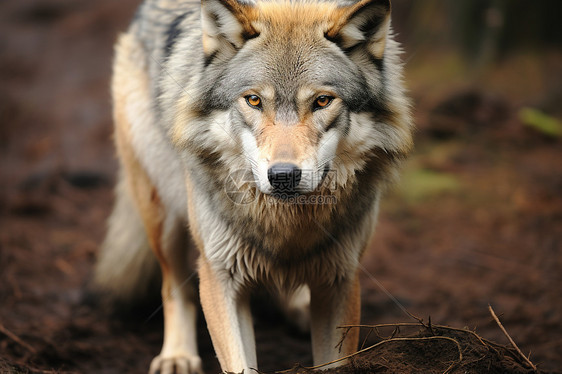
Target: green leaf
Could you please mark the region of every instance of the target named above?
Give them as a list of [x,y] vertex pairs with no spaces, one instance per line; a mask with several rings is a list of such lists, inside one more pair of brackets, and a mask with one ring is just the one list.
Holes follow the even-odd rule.
[[454,175],[447,173],[442,173],[428,169],[416,169],[412,170],[406,170],[401,180],[401,190],[404,197],[409,201],[414,202],[418,202],[445,194],[459,191],[461,187],[461,183]]
[[562,137],[562,123],[557,119],[546,114],[539,110],[532,108],[522,108],[519,112],[519,117],[523,124],[536,130],[545,135],[553,137]]

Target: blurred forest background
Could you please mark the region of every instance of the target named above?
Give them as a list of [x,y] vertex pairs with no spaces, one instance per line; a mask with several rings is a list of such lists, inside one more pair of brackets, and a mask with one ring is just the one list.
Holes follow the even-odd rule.
[[[384,200],[377,235],[363,262],[368,271],[363,278],[363,324],[409,320],[387,293],[392,294],[409,312],[439,324],[475,328],[484,337],[508,344],[487,311],[491,303],[516,342],[545,373],[562,368],[562,271],[562,26],[562,2],[557,0],[393,0],[393,26],[404,48],[405,79],[411,93],[417,126],[416,149],[405,168],[401,182]],[[112,128],[109,89],[113,44],[118,33],[127,27],[139,0],[4,0],[0,2],[0,372],[60,372],[101,373],[146,372],[151,358],[159,352],[161,341],[161,317],[149,318],[154,308],[120,320],[84,299],[84,291],[105,229],[117,167],[111,139]],[[258,308],[256,329],[261,370],[274,370],[311,362],[308,339],[292,332],[276,311]],[[200,325],[201,349],[207,372],[219,372],[203,321]]]
[[562,10],[562,3],[552,0],[533,2],[521,0],[485,0],[463,1],[426,0],[422,1],[394,1],[394,24],[399,34],[398,39],[404,42],[409,82],[414,92],[422,84],[433,85],[426,93],[434,97],[444,94],[441,89],[453,89],[462,85],[509,97],[517,105],[536,105],[550,115],[556,117],[562,116],[562,83],[558,74],[560,65],[557,57],[562,49],[562,31],[556,19]]

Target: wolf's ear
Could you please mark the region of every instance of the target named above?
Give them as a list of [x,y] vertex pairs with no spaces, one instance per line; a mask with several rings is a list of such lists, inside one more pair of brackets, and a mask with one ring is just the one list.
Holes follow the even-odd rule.
[[361,0],[351,5],[339,7],[333,15],[333,22],[329,29],[325,34],[326,38],[336,43],[344,50],[348,50],[360,44],[365,45],[369,52],[376,58],[382,58],[386,44],[386,39],[389,31],[390,23],[391,4],[389,0]]
[[248,39],[250,39],[259,35],[252,25],[252,21],[256,18],[257,11],[253,5],[235,0],[201,0],[202,13],[201,11],[203,48],[206,55],[211,55],[222,47],[226,43],[239,49]]

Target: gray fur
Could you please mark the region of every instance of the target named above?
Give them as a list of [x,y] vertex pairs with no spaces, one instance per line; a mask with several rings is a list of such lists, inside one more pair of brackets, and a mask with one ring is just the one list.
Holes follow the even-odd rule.
[[[341,354],[333,349],[339,339],[333,324],[359,321],[357,264],[374,231],[380,198],[387,184],[392,183],[412,141],[409,103],[403,90],[398,46],[391,34],[388,0],[363,0],[343,6],[321,0],[242,2],[234,0],[204,0],[200,3],[182,0],[146,0],[118,46],[113,85],[118,146],[130,187],[129,191],[122,181],[118,187],[118,198],[98,268],[98,282],[107,287],[128,278],[117,292],[132,293],[133,284],[153,275],[153,262],[146,254],[146,238],[130,197],[136,198],[147,232],[162,267],[165,325],[164,350],[152,361],[151,372],[171,373],[174,366],[187,365],[181,372],[199,372],[201,365],[194,338],[195,308],[191,292],[174,292],[187,277],[187,246],[182,244],[180,230],[189,220],[189,229],[200,253],[199,269],[202,305],[223,371],[242,371],[257,366],[247,294],[256,283],[287,294],[309,286],[312,298],[314,362],[334,359]],[[334,197],[331,204],[290,204],[275,196],[267,170],[280,161],[297,165],[304,174],[295,195]],[[256,198],[244,204],[232,200],[227,191],[229,176],[239,171],[250,172],[255,179],[236,187],[242,192],[252,192]],[[326,171],[332,169],[337,173],[336,188],[332,190],[322,183]],[[344,352],[350,353],[358,336],[345,343]],[[248,95],[259,95],[258,104],[252,104]],[[301,12],[305,8],[314,13],[312,18]],[[355,300],[345,306],[341,297]],[[331,97],[327,106],[318,100]],[[122,261],[112,270],[112,261]]]

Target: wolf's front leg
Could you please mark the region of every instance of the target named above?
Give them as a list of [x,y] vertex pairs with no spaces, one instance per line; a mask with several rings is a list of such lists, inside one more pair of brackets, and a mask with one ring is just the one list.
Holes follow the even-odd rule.
[[[311,286],[311,324],[313,356],[314,365],[323,364],[356,352],[360,330],[356,329],[350,330],[340,349],[337,345],[341,340],[344,330],[336,328],[339,326],[360,324],[360,288],[358,275],[356,274],[349,279],[329,287],[323,286]],[[344,364],[345,360],[324,368],[323,369]]]
[[188,266],[187,253],[188,246],[184,241],[186,234],[183,228],[183,224],[171,232],[163,232],[160,248],[154,242],[153,247],[161,249],[155,251],[160,261],[162,272],[162,300],[164,319],[164,340],[161,353],[153,359],[150,368],[150,374],[189,374],[202,373],[201,362],[198,352],[196,338],[196,323],[197,313],[196,296]]
[[205,317],[216,353],[223,371],[239,373],[243,370],[246,374],[253,369],[257,369],[257,363],[254,332],[248,296],[236,290],[230,282],[229,274],[218,274],[201,254],[199,271],[200,281],[200,297]]
[[148,241],[160,264],[162,272],[162,298],[164,318],[164,342],[160,355],[153,359],[150,368],[150,374],[186,374],[201,373],[201,362],[196,343],[196,318],[197,314],[195,300],[196,295],[190,283],[190,274],[187,257],[188,247],[186,242],[185,221],[170,212],[160,198],[159,192],[136,157],[130,141],[130,126],[123,105],[118,101],[115,106],[116,129],[116,139],[124,170],[123,177],[127,187],[121,190],[120,194],[131,194],[127,196],[118,195],[118,199],[127,199],[133,202],[140,213]]
[[201,362],[198,352],[196,338],[196,328],[197,308],[194,302],[194,291],[186,278],[181,284],[175,275],[163,270],[162,298],[164,319],[164,341],[161,352],[158,356],[153,359],[150,368],[150,374],[189,374],[202,373]]

